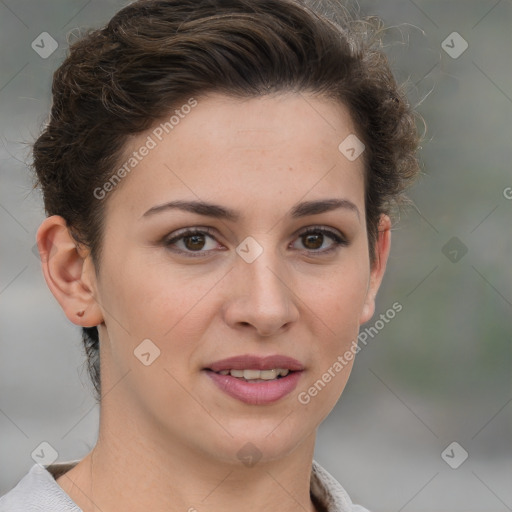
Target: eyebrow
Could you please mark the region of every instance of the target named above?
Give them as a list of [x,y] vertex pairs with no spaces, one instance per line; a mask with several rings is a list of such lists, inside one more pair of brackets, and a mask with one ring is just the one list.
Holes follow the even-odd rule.
[[[176,209],[210,217],[236,222],[240,217],[240,213],[232,209],[215,204],[202,201],[190,201],[176,200],[152,207],[143,214],[140,219],[146,218],[158,213]],[[292,208],[290,214],[292,218],[300,218],[305,216],[319,214],[338,209],[345,209],[354,212],[360,219],[360,213],[358,207],[352,202],[346,199],[333,199],[335,198],[303,202],[296,205]]]

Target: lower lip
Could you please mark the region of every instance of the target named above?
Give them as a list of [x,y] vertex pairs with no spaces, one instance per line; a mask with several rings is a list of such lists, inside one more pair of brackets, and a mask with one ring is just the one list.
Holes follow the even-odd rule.
[[253,383],[228,375],[223,375],[206,369],[207,374],[218,387],[227,394],[245,403],[255,405],[265,405],[279,400],[289,394],[296,388],[303,371],[298,371],[290,372],[287,376],[270,381]]

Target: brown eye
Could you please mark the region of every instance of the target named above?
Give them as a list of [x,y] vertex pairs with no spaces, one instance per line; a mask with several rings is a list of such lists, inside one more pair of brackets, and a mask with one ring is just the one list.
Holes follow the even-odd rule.
[[208,228],[203,228],[199,229],[187,229],[177,233],[173,236],[164,240],[163,243],[171,251],[191,256],[206,256],[214,250],[222,249],[217,242],[210,229]]
[[308,251],[312,254],[322,255],[338,249],[342,246],[346,246],[349,245],[348,241],[342,234],[323,227],[310,227],[297,236],[298,238],[294,244],[298,244],[302,247],[295,246],[295,249],[301,249],[304,251]]
[[195,234],[190,236],[183,237],[184,244],[186,248],[193,251],[195,250],[199,250],[203,248],[205,244],[205,239],[204,235]]
[[322,246],[324,238],[323,234],[307,234],[302,237],[303,241],[303,245],[308,249],[313,250],[320,248]]

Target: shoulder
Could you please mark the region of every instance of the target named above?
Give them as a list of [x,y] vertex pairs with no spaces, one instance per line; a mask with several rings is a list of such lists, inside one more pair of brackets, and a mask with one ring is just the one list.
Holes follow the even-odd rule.
[[15,487],[0,498],[0,512],[46,512],[50,510],[53,512],[81,512],[81,510],[62,489],[55,480],[55,476],[63,473],[74,465],[77,461],[55,464],[50,468],[46,468],[38,464],[34,464],[29,471],[18,483]]
[[313,460],[311,479],[311,493],[324,508],[326,512],[369,512],[367,509],[359,505],[354,504],[346,491],[338,481],[326,470],[317,462]]

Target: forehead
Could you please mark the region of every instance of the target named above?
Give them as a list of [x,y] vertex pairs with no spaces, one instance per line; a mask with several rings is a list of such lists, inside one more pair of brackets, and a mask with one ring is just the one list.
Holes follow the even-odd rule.
[[[212,94],[198,100],[198,106],[183,119],[178,129],[172,132],[180,141],[196,147],[200,152],[194,156],[200,156],[204,151],[221,153],[227,156],[238,151],[247,151],[272,150],[288,145],[293,146],[299,141],[306,145],[301,148],[296,147],[296,153],[305,150],[337,148],[339,138],[356,132],[347,108],[342,104],[330,100],[301,93],[282,93],[276,95],[246,99],[238,99],[218,94]],[[194,136],[195,131],[201,132],[201,141]],[[158,129],[158,125],[149,132]],[[293,155],[286,153],[287,158]]]
[[[290,93],[250,99],[237,99],[217,94],[196,98],[191,108],[177,108],[147,131],[136,136],[128,143],[124,163],[131,159],[134,166],[118,186],[110,201],[110,208],[127,207],[135,214],[140,214],[154,204],[185,195],[190,199],[206,199],[225,200],[238,207],[282,195],[284,202],[298,201],[307,193],[310,200],[336,190],[342,193],[351,193],[353,201],[364,200],[363,158],[349,161],[339,149],[340,143],[356,131],[347,108],[343,104],[305,94]],[[145,146],[151,149],[142,151]]]

